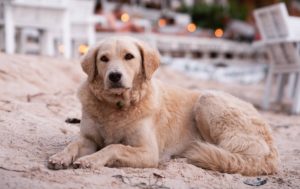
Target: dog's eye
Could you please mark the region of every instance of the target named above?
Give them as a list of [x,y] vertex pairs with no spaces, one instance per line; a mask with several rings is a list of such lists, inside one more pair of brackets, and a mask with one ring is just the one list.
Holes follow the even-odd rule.
[[110,60],[106,57],[108,56],[103,56],[99,59],[104,62],[108,62]]
[[134,58],[134,57],[131,53],[127,53],[124,58],[126,59],[124,60],[130,60]]

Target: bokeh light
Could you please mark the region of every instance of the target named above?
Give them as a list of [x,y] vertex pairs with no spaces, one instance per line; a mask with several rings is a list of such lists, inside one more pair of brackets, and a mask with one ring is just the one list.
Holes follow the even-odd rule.
[[191,32],[195,32],[197,27],[196,26],[194,23],[189,23],[187,26],[187,31]]
[[215,35],[215,37],[220,38],[222,37],[224,33],[222,29],[218,28],[219,29],[216,29],[214,33]]
[[160,20],[159,18],[158,24],[160,27],[164,27],[165,26],[167,22],[166,23],[166,19],[161,18]]
[[124,12],[121,16],[121,21],[123,22],[127,22],[131,19],[130,18],[129,14],[125,13]]
[[82,46],[81,44],[78,48],[79,53],[82,54],[86,54],[89,48],[87,45],[82,44]]

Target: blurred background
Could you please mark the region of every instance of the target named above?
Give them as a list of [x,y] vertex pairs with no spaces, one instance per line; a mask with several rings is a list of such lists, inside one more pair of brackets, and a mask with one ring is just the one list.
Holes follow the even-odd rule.
[[0,0],[0,49],[2,53],[10,54],[19,53],[76,59],[87,52],[89,48],[98,41],[109,36],[118,35],[129,35],[146,41],[161,52],[161,63],[169,69],[173,69],[199,80],[211,80],[223,83],[252,84],[261,84],[265,86],[262,106],[268,109],[271,94],[275,94],[273,101],[280,102],[286,95],[293,107],[291,111],[295,113],[300,111],[300,101],[298,97],[300,92],[299,77],[299,65],[300,11],[300,0],[160,0],[32,0]]
[[[250,188],[248,178],[255,185],[266,184],[260,188],[266,189],[283,188],[300,188],[300,75],[300,0],[151,0],[129,0],[125,1],[105,0],[0,0],[0,188],[128,188],[133,187],[152,188]],[[254,177],[247,177],[237,174],[218,173],[201,169],[186,163],[186,160],[177,159],[161,163],[158,169],[104,168],[97,170],[70,169],[62,171],[49,171],[46,166],[48,158],[62,149],[78,136],[79,124],[70,124],[80,121],[82,108],[76,94],[79,87],[87,78],[80,65],[80,58],[99,40],[116,35],[128,35],[146,41],[161,52],[161,66],[155,73],[155,77],[170,85],[172,84],[192,90],[221,90],[229,93],[254,105],[262,116],[271,127],[274,140],[280,155],[280,167],[277,174]],[[254,124],[258,121],[251,119]]]

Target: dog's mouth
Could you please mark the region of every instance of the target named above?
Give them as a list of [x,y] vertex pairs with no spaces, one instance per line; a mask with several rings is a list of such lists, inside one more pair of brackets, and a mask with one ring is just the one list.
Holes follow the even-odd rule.
[[115,83],[111,82],[112,83],[109,83],[105,90],[106,92],[107,93],[111,95],[117,96],[121,96],[127,91],[131,89],[131,87],[127,86],[126,87],[123,83],[119,82]]
[[121,95],[125,92],[131,89],[128,87],[112,87],[107,90],[107,91],[112,94],[119,95]]
[[112,89],[118,88],[116,89],[121,88],[125,88],[125,86],[120,82],[115,82],[117,83],[111,82],[110,81],[109,88]]

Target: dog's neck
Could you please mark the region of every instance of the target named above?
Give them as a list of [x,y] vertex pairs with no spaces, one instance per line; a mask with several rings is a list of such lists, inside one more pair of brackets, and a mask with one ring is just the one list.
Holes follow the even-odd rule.
[[151,90],[151,82],[149,81],[141,81],[140,79],[136,79],[133,84],[133,88],[127,90],[120,94],[118,94],[110,93],[109,91],[105,91],[104,88],[103,84],[100,80],[96,80],[90,83],[89,82],[89,87],[94,96],[101,102],[106,104],[115,109],[124,110],[136,105],[142,100],[146,98],[149,94]]

